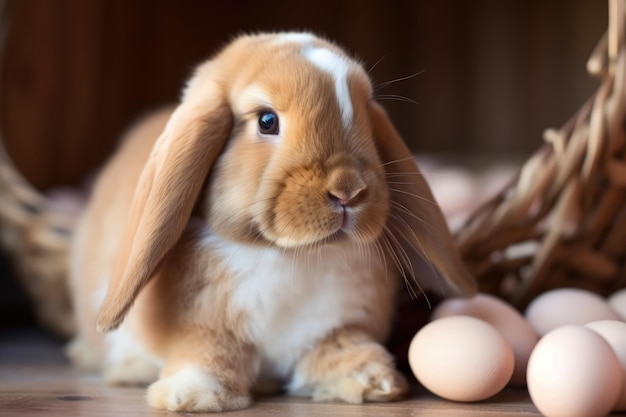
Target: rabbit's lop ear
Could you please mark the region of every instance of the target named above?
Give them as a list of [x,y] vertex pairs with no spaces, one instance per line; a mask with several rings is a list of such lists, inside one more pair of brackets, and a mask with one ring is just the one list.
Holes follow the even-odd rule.
[[370,104],[371,118],[375,139],[390,187],[391,211],[388,222],[388,232],[394,235],[390,241],[395,247],[396,254],[392,257],[399,263],[405,274],[415,274],[415,266],[422,263],[422,259],[433,265],[449,284],[447,290],[431,283],[430,288],[444,295],[470,295],[476,292],[476,283],[463,264],[444,217],[432,194],[427,182],[418,168],[412,155],[381,106],[373,100]]
[[180,237],[188,222],[195,204],[212,165],[223,148],[232,128],[232,113],[221,87],[212,79],[206,76],[209,68],[200,69],[190,83],[181,103],[172,114],[163,132],[157,141],[139,179],[132,202],[129,225],[125,234],[106,298],[98,316],[97,327],[99,331],[107,331],[119,326],[136,297],[154,274],[159,263]]

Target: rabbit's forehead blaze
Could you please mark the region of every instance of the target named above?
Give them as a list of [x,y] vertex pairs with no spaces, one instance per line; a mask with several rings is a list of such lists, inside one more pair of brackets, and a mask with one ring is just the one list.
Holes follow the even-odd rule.
[[[310,34],[296,33],[287,33],[263,41],[269,47],[265,49],[249,45],[241,54],[244,77],[239,78],[237,88],[232,90],[231,102],[236,112],[240,114],[250,113],[264,107],[273,109],[286,114],[298,108],[297,112],[301,115],[298,121],[302,121],[305,114],[307,119],[315,118],[329,122],[336,120],[345,131],[350,131],[371,94],[371,84],[367,75],[360,64],[350,58],[340,49]],[[250,62],[250,55],[258,55],[260,59]],[[320,111],[325,112],[327,117],[320,119]]]
[[347,130],[351,126],[354,112],[348,81],[352,64],[348,59],[327,48],[310,46],[302,49],[302,55],[316,67],[329,75],[333,78],[337,102],[340,110],[343,127]]

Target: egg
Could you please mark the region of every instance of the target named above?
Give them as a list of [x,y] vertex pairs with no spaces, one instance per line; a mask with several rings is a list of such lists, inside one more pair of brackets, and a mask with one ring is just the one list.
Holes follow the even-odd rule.
[[443,398],[455,401],[471,402],[483,400],[496,394],[507,384],[513,372],[514,364],[514,357],[512,349],[500,333],[487,323],[474,317],[464,316],[452,316],[433,321],[422,328],[414,337],[409,348],[409,364],[416,377],[425,388]]
[[619,290],[611,295],[607,300],[611,308],[619,315],[622,320],[626,320],[626,288]]
[[613,409],[616,411],[626,411],[626,323],[621,321],[604,320],[590,323],[585,326],[596,332],[604,338],[613,349],[620,363],[622,372],[622,389],[617,402]]
[[540,412],[548,417],[601,417],[609,413],[617,401],[622,385],[622,375],[618,359],[612,348],[599,334],[588,328],[576,325],[569,325],[555,329],[541,338],[531,355],[528,363],[527,380],[528,391],[533,402]]
[[537,333],[542,336],[552,330],[565,325],[581,325],[600,320],[620,320],[619,316],[609,305],[606,300],[594,293],[580,289],[570,288],[564,288],[547,292],[535,298],[528,306],[525,312],[525,317]]
[[434,310],[431,317],[435,319],[457,315],[465,315],[474,317],[485,321],[494,327],[504,338],[512,348],[515,359],[515,367],[510,381],[510,385],[526,385],[526,370],[529,357],[538,340],[537,334],[520,313],[507,303],[496,297],[486,294],[478,294],[471,298],[454,298],[443,301]]

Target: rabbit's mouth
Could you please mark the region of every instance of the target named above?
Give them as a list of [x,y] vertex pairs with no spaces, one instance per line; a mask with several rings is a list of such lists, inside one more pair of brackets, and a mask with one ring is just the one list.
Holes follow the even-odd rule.
[[322,243],[334,243],[346,240],[350,237],[351,230],[351,226],[355,220],[351,219],[355,216],[349,213],[349,209],[343,208],[340,213],[337,213],[336,219],[336,225],[326,237],[324,237],[317,242]]
[[361,244],[365,244],[375,240],[379,237],[386,219],[386,213],[371,205],[356,208],[348,207],[336,207],[331,202],[324,205],[319,204],[316,209],[303,210],[296,203],[291,208],[295,211],[290,215],[278,215],[273,225],[262,233],[266,238],[281,247],[303,247],[312,245],[317,246],[350,240]]
[[342,213],[342,218],[341,223],[340,230],[344,230],[349,224],[349,220],[348,213],[346,208],[343,208]]
[[349,207],[340,207],[336,216],[336,224],[334,233],[341,232],[345,234],[349,234],[355,227],[355,224],[357,220],[357,216],[353,209]]
[[364,227],[369,227],[363,225],[357,224],[356,215],[350,212],[350,209],[344,209],[342,213],[338,216],[337,226],[331,229],[331,230],[327,235],[320,238],[311,244],[314,246],[341,243],[348,241],[353,241],[361,243],[368,243],[374,239],[364,235],[360,230]]
[[316,245],[348,239],[360,244],[372,242],[379,237],[386,223],[388,212],[388,202],[386,189],[370,184],[366,187],[350,188],[344,190],[330,189],[324,186],[313,187],[300,176],[295,176],[293,180],[286,180],[283,187],[279,188],[273,199],[263,199],[269,201],[258,220],[259,230],[266,239],[281,247],[300,247],[310,245]]

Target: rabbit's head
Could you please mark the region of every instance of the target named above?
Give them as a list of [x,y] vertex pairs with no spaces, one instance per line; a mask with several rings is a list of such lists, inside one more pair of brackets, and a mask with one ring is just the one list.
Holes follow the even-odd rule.
[[462,265],[444,219],[410,153],[383,110],[373,98],[371,81],[362,66],[333,44],[306,33],[279,33],[239,37],[212,59],[200,65],[184,90],[182,99],[155,145],[139,181],[132,206],[130,223],[108,294],[98,320],[99,329],[106,330],[118,326],[138,293],[154,273],[159,263],[180,237],[196,206],[210,232],[230,241],[253,245],[270,245],[287,249],[353,241],[357,244],[376,243],[402,274],[411,274],[416,258],[423,257],[435,266],[457,292],[472,293],[476,286]]

